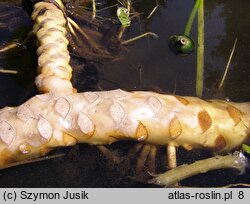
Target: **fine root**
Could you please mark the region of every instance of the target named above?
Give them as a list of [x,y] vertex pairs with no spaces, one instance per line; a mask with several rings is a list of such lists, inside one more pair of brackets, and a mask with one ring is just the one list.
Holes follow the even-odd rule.
[[155,12],[158,7],[158,6],[159,5],[155,6],[151,12],[147,17],[147,19],[150,19]]
[[144,145],[141,152],[140,153],[139,157],[136,164],[136,176],[140,178],[141,176],[142,178],[142,174],[144,167],[144,166],[146,162],[151,149],[150,145]]
[[159,6],[158,0],[156,0],[156,5],[147,17],[147,19],[150,19],[155,12],[156,10]]
[[237,41],[237,37],[234,42],[234,44],[232,50],[230,54],[230,56],[227,63],[225,70],[225,71],[222,78],[218,88],[218,90],[221,90],[222,86],[223,88],[224,82],[225,81],[228,71],[229,67],[231,63],[232,58],[236,47]]
[[149,35],[155,37],[153,38],[157,38],[160,37],[156,34],[152,32],[147,32],[145,33],[130,39],[122,42],[123,45],[125,45],[137,40],[138,40],[144,37]]
[[37,158],[26,160],[16,162],[5,165],[4,166],[0,166],[0,170],[6,169],[9,168],[18,166],[27,164],[37,162],[48,160],[57,158],[65,156],[65,154],[58,154],[54,155],[48,156]]
[[156,162],[157,148],[155,145],[151,145],[151,147],[148,157],[148,166],[149,172],[154,174],[156,172],[155,170],[156,166]]
[[121,159],[116,155],[109,150],[108,148],[103,145],[98,145],[97,147],[102,154],[109,160],[116,164],[117,164],[121,163]]
[[9,70],[0,68],[0,73],[7,74],[18,74],[18,71],[16,70]]
[[92,6],[93,10],[92,19],[95,19],[96,15],[96,5],[95,0],[92,0]]

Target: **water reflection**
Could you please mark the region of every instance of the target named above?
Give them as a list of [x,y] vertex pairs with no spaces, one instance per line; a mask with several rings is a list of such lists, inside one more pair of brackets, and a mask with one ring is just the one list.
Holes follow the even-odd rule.
[[[250,4],[249,1],[244,0],[236,1],[231,0],[229,1],[224,0],[219,2],[222,8],[219,13],[219,17],[224,19],[224,26],[225,34],[221,36],[219,45],[215,46],[213,51],[213,55],[217,57],[221,57],[225,61],[225,65],[229,57],[235,38],[238,38],[238,42],[227,79],[225,83],[225,95],[233,100],[242,101],[250,101],[250,92],[249,85],[250,71],[249,67],[250,59],[250,54],[249,50],[250,44],[250,17],[249,8]],[[217,1],[207,1],[207,6],[206,8],[209,14],[218,6]]]
[[[32,47],[32,43],[27,45],[26,47],[22,47],[20,43],[24,40],[31,29],[31,22],[30,18],[24,9],[21,8],[17,1],[13,1],[13,5],[11,2],[7,3],[3,2],[0,3],[0,23],[3,27],[0,34],[0,43],[1,47],[11,42],[18,45],[17,47],[6,52],[0,54],[0,67],[6,69],[10,69],[17,70],[18,74],[16,75],[0,74],[0,83],[1,81],[0,92],[1,98],[0,103],[0,107],[6,106],[17,105],[23,102],[33,94],[34,94],[34,78],[36,74],[36,68],[37,61],[35,51]],[[15,2],[18,6],[15,6]]]

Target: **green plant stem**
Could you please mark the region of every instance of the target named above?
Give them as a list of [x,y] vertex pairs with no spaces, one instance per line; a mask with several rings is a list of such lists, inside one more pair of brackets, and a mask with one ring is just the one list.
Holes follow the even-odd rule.
[[191,12],[185,28],[184,35],[189,36],[190,34],[190,33],[194,19],[196,15],[199,5],[201,1],[202,0],[196,0],[196,2]]
[[153,183],[159,185],[165,186],[166,187],[174,184],[182,180],[187,178],[201,173],[205,173],[212,170],[228,168],[232,168],[237,169],[242,172],[245,168],[247,165],[247,160],[242,153],[238,152],[234,152],[236,153],[224,156],[217,156],[210,158],[197,161],[191,164],[184,164],[168,171],[162,174],[156,175],[153,179],[149,181],[149,183]]
[[196,84],[196,94],[199,98],[200,97],[202,96],[203,88],[203,84],[204,66],[204,1],[202,0],[200,0],[200,2],[198,10],[198,37],[197,56],[197,65]]

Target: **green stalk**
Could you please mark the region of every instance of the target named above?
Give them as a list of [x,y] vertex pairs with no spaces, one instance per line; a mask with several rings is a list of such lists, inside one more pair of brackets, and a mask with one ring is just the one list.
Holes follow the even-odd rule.
[[200,0],[200,2],[198,10],[198,37],[197,56],[197,65],[196,84],[196,94],[199,98],[200,97],[202,96],[203,88],[203,84],[204,66],[204,1],[202,0]]
[[154,184],[161,185],[167,187],[176,183],[182,180],[198,174],[205,173],[212,170],[228,168],[232,168],[237,169],[241,172],[243,172],[247,165],[247,159],[243,154],[239,152],[234,152],[236,153],[224,156],[217,156],[210,158],[197,161],[191,164],[184,164],[168,171],[164,173],[157,175],[151,180],[148,182]]
[[184,35],[189,36],[190,34],[191,29],[194,19],[196,15],[196,13],[198,9],[199,5],[201,1],[202,0],[196,0],[196,2],[191,12],[187,23],[185,28]]

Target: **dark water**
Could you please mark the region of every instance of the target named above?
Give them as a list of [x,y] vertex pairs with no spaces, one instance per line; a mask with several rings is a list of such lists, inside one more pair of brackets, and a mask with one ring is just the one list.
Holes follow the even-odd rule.
[[[177,0],[159,1],[159,7],[150,19],[145,19],[156,5],[153,0],[144,0],[134,5],[137,12],[142,13],[141,18],[136,20],[124,33],[123,40],[128,39],[148,31],[153,32],[159,35],[158,39],[147,37],[130,44],[120,52],[123,59],[104,63],[100,66],[93,67],[93,71],[85,72],[83,80],[80,74],[76,77],[75,84],[80,91],[89,90],[100,88],[104,90],[119,88],[130,90],[154,90],[166,93],[174,93],[180,95],[195,95],[196,59],[196,53],[183,57],[174,55],[168,48],[168,37],[174,34],[182,34],[188,17],[194,3],[194,0]],[[205,5],[205,69],[203,98],[221,97],[236,101],[250,101],[250,49],[250,2],[246,0],[206,0]],[[108,162],[95,147],[84,145],[62,150],[67,153],[65,157],[17,167],[4,170],[0,172],[0,186],[9,187],[148,187],[149,185],[135,181],[126,176],[133,175],[132,170],[127,171],[122,167]],[[0,67],[18,70],[19,74],[15,76],[6,74],[0,74],[0,107],[20,104],[36,93],[33,81],[36,74],[36,57],[32,38],[26,47],[21,46],[17,49],[0,55]],[[12,5],[19,5],[19,1],[14,1],[7,4],[1,1],[0,5],[0,45],[15,40],[20,41],[25,38],[31,26],[31,21],[26,10]],[[215,186],[233,183],[250,183],[249,170],[243,175],[238,175],[236,171],[230,170],[220,170],[193,177],[182,182],[183,185],[194,186]],[[179,148],[178,155],[179,164],[186,163],[207,157],[207,153],[203,151],[187,152]],[[222,76],[234,42],[237,37],[238,41],[222,93],[217,94],[217,87]],[[112,146],[111,148],[125,158],[126,153],[133,144],[123,142]],[[197,41],[197,25],[195,21],[190,34]],[[16,11],[8,16],[1,16],[1,13],[6,13],[7,9]],[[108,12],[101,12],[97,14],[106,17]],[[160,150],[159,156],[164,157],[164,151]],[[159,164],[164,166],[164,161],[160,159]],[[163,166],[158,169],[164,170]],[[54,154],[61,151],[57,150]],[[113,4],[109,1],[109,5]]]

